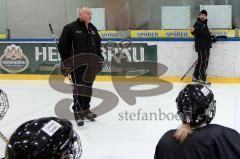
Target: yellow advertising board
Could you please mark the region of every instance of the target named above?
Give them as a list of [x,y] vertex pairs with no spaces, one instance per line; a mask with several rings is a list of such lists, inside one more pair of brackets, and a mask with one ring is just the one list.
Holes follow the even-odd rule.
[[[133,30],[129,31],[101,31],[99,32],[101,37],[104,38],[144,38],[192,38],[193,36],[190,31],[191,30]],[[231,37],[235,37],[235,30],[210,30],[210,32],[216,36],[225,35],[223,36]]]
[[6,35],[4,34],[0,34],[0,39],[6,39]]
[[[131,37],[134,38],[189,38],[193,37],[193,36],[190,31],[191,30],[132,30],[131,33]],[[210,32],[216,36],[225,35],[223,36],[231,37],[235,37],[235,30],[210,30]]]

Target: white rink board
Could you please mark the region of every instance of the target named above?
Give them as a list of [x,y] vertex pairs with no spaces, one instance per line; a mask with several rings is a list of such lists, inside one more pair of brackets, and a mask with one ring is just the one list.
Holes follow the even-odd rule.
[[[172,76],[177,77],[175,76],[181,77],[195,61],[197,58],[197,53],[194,48],[194,41],[163,41],[158,43],[158,63],[161,63],[167,66],[169,70],[162,76]],[[207,71],[209,77],[240,77],[240,56],[239,52],[240,48],[240,41],[220,41],[215,43],[210,51],[209,65]],[[189,74],[191,77],[191,72]]]

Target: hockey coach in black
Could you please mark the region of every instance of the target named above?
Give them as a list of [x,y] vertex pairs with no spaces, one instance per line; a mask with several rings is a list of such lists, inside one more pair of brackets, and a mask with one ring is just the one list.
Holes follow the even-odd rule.
[[97,115],[90,111],[90,103],[92,94],[92,90],[93,80],[91,83],[83,79],[88,76],[95,78],[96,74],[100,71],[85,72],[87,67],[86,65],[81,65],[80,67],[76,66],[77,61],[74,59],[88,59],[90,63],[94,54],[99,60],[98,65],[101,66],[104,60],[104,59],[101,53],[101,39],[98,33],[97,29],[91,22],[92,17],[92,13],[91,9],[87,7],[82,7],[79,12],[79,18],[75,21],[69,24],[64,27],[60,38],[58,47],[62,63],[62,68],[66,69],[71,71],[63,73],[66,76],[70,75],[74,86],[73,89],[73,94],[74,102],[73,106],[74,116],[78,125],[80,126],[84,125],[84,118],[94,122]]
[[164,134],[160,140],[156,147],[154,159],[240,159],[240,134],[236,131],[232,129],[219,125],[215,124],[209,124],[215,116],[216,108],[216,102],[214,98],[214,95],[210,89],[203,85],[197,84],[189,84],[180,92],[176,100],[177,106],[177,112],[179,116],[182,121],[182,125],[177,129],[171,130]]
[[194,35],[195,39],[195,49],[198,54],[198,60],[194,71],[193,78],[193,82],[197,82],[203,84],[210,85],[208,84],[212,84],[207,81],[207,76],[206,71],[208,66],[210,51],[211,46],[212,48],[212,39],[215,38],[214,36],[210,34],[209,29],[207,23],[208,20],[207,17],[208,14],[206,10],[202,10],[199,14],[199,16],[193,27],[191,29],[191,33]]

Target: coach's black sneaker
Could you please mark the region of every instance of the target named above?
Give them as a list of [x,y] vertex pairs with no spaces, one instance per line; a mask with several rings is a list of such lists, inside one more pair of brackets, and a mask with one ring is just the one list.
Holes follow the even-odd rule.
[[89,115],[90,113],[93,118],[97,118],[97,115],[93,113],[93,112],[89,110]]
[[97,117],[97,115],[93,113],[89,110],[84,113],[84,117],[90,121],[95,121],[95,119],[93,119]]
[[77,124],[79,126],[83,126],[84,124],[84,114],[81,112],[74,112],[74,116]]
[[195,83],[200,83],[202,81],[198,79],[197,79],[194,77],[192,77],[192,82]]
[[206,79],[205,81],[201,80],[200,79],[200,84],[205,85],[211,85],[211,82],[208,82]]

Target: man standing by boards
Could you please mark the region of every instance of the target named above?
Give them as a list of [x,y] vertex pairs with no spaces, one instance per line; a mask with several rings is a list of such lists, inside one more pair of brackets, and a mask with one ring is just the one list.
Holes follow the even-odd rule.
[[195,49],[197,53],[198,51],[198,58],[196,66],[194,72],[192,81],[206,85],[210,85],[211,83],[207,81],[207,77],[206,70],[208,66],[210,51],[211,46],[212,48],[212,38],[214,38],[215,37],[211,35],[208,28],[207,21],[208,20],[207,17],[208,14],[206,10],[202,10],[199,14],[199,16],[193,27],[191,29],[191,33],[194,35],[195,39]]
[[[62,69],[71,70],[66,73],[62,73],[66,76],[70,75],[74,86],[73,89],[73,93],[74,103],[72,108],[74,112],[74,116],[79,127],[84,125],[84,118],[94,122],[97,115],[90,111],[90,104],[92,93],[92,86],[96,75],[100,70],[94,70],[86,72],[86,69],[89,69],[89,66],[77,64],[80,60],[84,59],[87,60],[87,63],[93,61],[95,55],[98,60],[97,64],[100,69],[104,60],[104,59],[101,53],[101,39],[95,26],[91,22],[92,17],[92,13],[91,9],[87,7],[82,7],[79,12],[79,18],[75,21],[69,24],[64,27],[60,38],[58,47],[61,58],[62,64]],[[89,81],[84,80],[90,76],[93,81]]]

